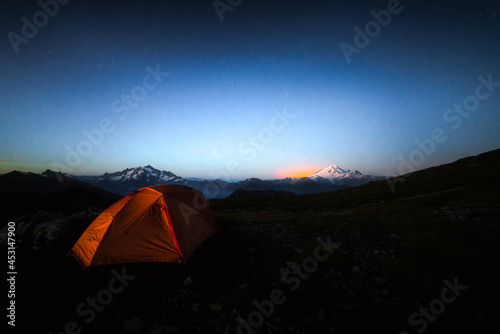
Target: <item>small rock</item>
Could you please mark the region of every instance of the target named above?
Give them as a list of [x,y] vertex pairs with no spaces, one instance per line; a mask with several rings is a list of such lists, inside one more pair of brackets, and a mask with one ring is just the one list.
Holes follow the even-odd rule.
[[125,321],[123,324],[122,329],[120,333],[123,334],[140,334],[141,330],[144,325],[144,323],[138,318],[133,318],[135,319],[130,319]]
[[125,315],[119,312],[117,312],[113,314],[113,317],[117,319],[123,318],[124,316]]
[[318,310],[318,314],[317,314],[319,319],[322,321],[326,320],[325,319],[326,311],[320,308]]
[[236,290],[246,289],[248,286],[248,284],[244,283],[242,284],[236,288],[238,289]]
[[191,312],[196,313],[200,312],[199,311],[199,304],[197,303],[195,304],[191,307]]
[[220,303],[216,303],[214,304],[210,304],[209,306],[211,310],[212,311],[216,312],[221,310],[222,309],[222,305]]
[[184,286],[187,286],[193,283],[194,281],[195,280],[191,277],[189,277],[185,279],[183,283]]
[[387,282],[387,280],[383,278],[380,278],[376,277],[375,276],[374,281],[380,284],[383,284]]
[[352,269],[352,273],[356,275],[360,275],[361,273],[361,271],[359,267],[358,266],[354,266]]
[[353,307],[351,305],[344,303],[340,303],[340,306],[345,310],[353,310]]

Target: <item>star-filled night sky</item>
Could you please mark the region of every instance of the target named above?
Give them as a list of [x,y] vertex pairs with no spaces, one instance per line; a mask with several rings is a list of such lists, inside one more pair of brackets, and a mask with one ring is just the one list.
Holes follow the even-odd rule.
[[77,175],[100,174],[148,164],[184,177],[215,178],[228,175],[235,180],[249,177],[272,178],[304,175],[331,164],[373,175],[392,175],[450,162],[500,147],[500,1],[273,1],[230,0],[212,1],[129,1],[4,1],[0,6],[2,38],[0,58],[0,174],[14,170],[38,172],[50,169]]

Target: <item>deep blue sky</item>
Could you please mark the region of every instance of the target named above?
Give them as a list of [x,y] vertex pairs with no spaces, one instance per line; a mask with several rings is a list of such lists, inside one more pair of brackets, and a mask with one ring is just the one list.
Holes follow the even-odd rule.
[[[369,12],[388,9],[388,1],[243,1],[220,19],[211,1],[72,1],[60,6],[57,13],[44,24],[42,15],[37,34],[18,45],[17,54],[9,38],[16,34],[22,37],[23,16],[33,23],[33,15],[41,10],[36,1],[14,1],[0,4],[2,38],[0,58],[0,173],[16,170],[40,172],[48,168],[76,174],[99,174],[147,164],[187,177],[219,177],[229,174],[235,179],[250,177],[275,178],[336,164],[346,169],[357,169],[366,174],[397,174],[401,159],[416,162],[412,166],[417,169],[445,163],[500,147],[500,87],[480,88],[480,94],[491,93],[466,118],[448,110],[475,94],[479,76],[500,82],[500,3],[496,1],[400,1],[399,14],[392,14],[390,23],[373,34],[370,43],[346,60],[340,46],[343,42],[354,45],[355,27],[361,28],[374,19]],[[430,139],[435,128],[441,128],[443,140],[427,155],[416,152],[419,148],[415,142]],[[157,82],[149,75],[147,68],[162,71]],[[119,101],[132,93],[139,100]],[[275,116],[284,113],[293,115],[283,121]],[[95,135],[93,144],[85,135],[86,131]],[[68,150],[77,152],[79,157],[68,157]],[[108,132],[97,136],[99,126]]]

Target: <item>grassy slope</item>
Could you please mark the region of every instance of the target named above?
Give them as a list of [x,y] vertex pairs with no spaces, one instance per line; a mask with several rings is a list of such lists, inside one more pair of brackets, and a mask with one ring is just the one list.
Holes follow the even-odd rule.
[[500,279],[500,219],[500,149],[483,154],[459,160],[453,163],[427,169],[403,176],[404,182],[396,183],[394,193],[386,181],[372,182],[364,186],[327,193],[269,198],[223,199],[210,201],[215,215],[220,220],[267,222],[288,222],[304,233],[311,233],[326,229],[348,232],[363,240],[379,240],[397,238],[404,251],[390,262],[386,264],[389,275],[400,291],[409,298],[425,303],[436,297],[436,287],[441,286],[444,279],[458,277],[460,282],[469,286],[468,291],[463,297],[467,302],[480,307],[492,314],[500,314],[500,308],[492,296],[500,297],[497,283]]

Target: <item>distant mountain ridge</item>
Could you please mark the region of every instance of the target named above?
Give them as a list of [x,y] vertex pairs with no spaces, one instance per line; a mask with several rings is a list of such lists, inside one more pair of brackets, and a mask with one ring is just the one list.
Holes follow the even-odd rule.
[[313,193],[331,191],[359,185],[375,180],[386,179],[384,177],[364,175],[358,171],[353,172],[347,171],[335,165],[331,165],[309,176],[300,178],[290,178],[267,180],[252,178],[236,182],[230,182],[223,180],[205,180],[194,178],[186,179],[170,171],[160,170],[148,165],[125,169],[111,173],[105,173],[99,176],[86,176],[76,177],[80,180],[87,182],[95,186],[114,193],[125,195],[140,188],[158,184],[178,184],[193,187],[203,192],[207,198],[223,198],[240,189],[248,191],[261,191],[265,190],[286,191],[299,194]]
[[385,179],[384,177],[364,175],[358,171],[345,170],[335,165],[330,165],[307,177],[264,180],[256,178],[251,178],[236,182],[230,182],[223,180],[205,180],[197,178],[184,178],[169,171],[156,169],[150,165],[146,165],[98,175],[84,176],[76,176],[64,173],[47,170],[40,174],[19,172],[15,171],[1,176],[0,193],[15,192],[46,195],[58,191],[65,190],[70,187],[77,187],[108,197],[110,193],[124,196],[135,190],[145,187],[160,184],[174,184],[190,186],[201,191],[208,198],[225,198],[238,190],[251,191],[281,191],[299,194],[317,193],[337,190],[360,185],[371,181]]

